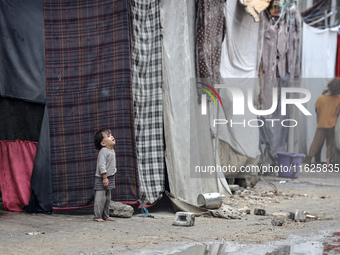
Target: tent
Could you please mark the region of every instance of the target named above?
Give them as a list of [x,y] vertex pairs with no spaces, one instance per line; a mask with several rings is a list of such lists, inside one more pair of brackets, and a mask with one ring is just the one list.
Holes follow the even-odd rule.
[[[293,61],[300,57],[299,45],[293,52],[282,47],[279,52],[276,45],[264,46],[273,41],[270,36],[278,37],[277,28],[288,28],[281,15],[274,23],[263,14],[259,23],[255,23],[239,1],[214,1],[214,5],[205,5],[206,1],[196,1],[116,0],[88,1],[84,2],[56,0],[50,1],[39,0],[32,3],[5,0],[0,3],[1,54],[0,93],[0,182],[5,209],[21,211],[23,207],[27,212],[50,212],[54,209],[77,208],[92,206],[96,152],[93,145],[93,134],[100,128],[111,128],[116,139],[117,171],[117,184],[112,196],[113,200],[131,204],[151,206],[163,196],[167,175],[171,195],[193,205],[197,205],[197,195],[204,193],[217,192],[227,195],[230,191],[223,172],[217,171],[195,171],[202,166],[212,167],[234,165],[257,165],[260,159],[275,154],[282,144],[290,151],[306,152],[308,143],[301,134],[301,126],[290,130],[252,127],[242,128],[212,125],[214,119],[232,119],[233,99],[226,89],[217,88],[224,105],[215,104],[212,100],[207,100],[207,115],[202,114],[203,93],[197,88],[198,84],[212,85],[236,82],[243,93],[247,95],[249,86],[253,92],[254,104],[265,109],[272,104],[267,92],[274,87],[302,86],[296,73],[300,66],[282,62],[288,54]],[[296,18],[290,20],[290,28],[296,27],[285,40],[301,38],[301,18],[295,4],[283,5],[285,12]],[[257,119],[256,115],[247,110],[245,118],[234,120],[239,122]],[[289,109],[290,116],[296,118],[300,113],[295,109]],[[214,11],[215,16],[203,15]],[[276,74],[277,67],[281,73],[278,78]],[[335,31],[330,30],[332,39]],[[277,56],[282,57],[276,64]],[[284,71],[284,66],[291,68]],[[312,111],[312,104],[307,108]]]

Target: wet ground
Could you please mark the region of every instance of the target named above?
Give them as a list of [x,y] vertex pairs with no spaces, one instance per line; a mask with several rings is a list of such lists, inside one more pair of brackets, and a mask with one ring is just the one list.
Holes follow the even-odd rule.
[[[235,208],[249,207],[251,212],[240,219],[227,219],[207,217],[196,217],[194,227],[180,227],[172,225],[175,216],[168,199],[162,199],[159,204],[148,210],[155,218],[142,217],[141,211],[136,209],[132,218],[116,218],[116,222],[109,222],[99,223],[92,221],[92,208],[74,211],[56,211],[51,215],[8,212],[0,208],[0,254],[176,254],[326,254],[340,254],[340,208],[339,183],[340,173],[301,173],[299,179],[291,179],[272,176],[266,176],[252,189],[224,198],[224,203]],[[316,217],[305,222],[297,222],[287,219],[283,226],[273,226],[271,222],[273,218],[273,213],[282,212],[293,212],[297,210],[304,211]],[[261,208],[266,210],[267,214],[263,216],[253,214],[255,208]],[[267,183],[273,183],[279,192],[274,194],[273,186]]]

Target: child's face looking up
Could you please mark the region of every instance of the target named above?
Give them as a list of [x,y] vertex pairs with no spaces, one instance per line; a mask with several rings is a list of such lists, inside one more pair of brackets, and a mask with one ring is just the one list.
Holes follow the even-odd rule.
[[112,149],[115,144],[115,139],[110,132],[109,134],[106,132],[102,132],[103,138],[103,139],[101,143],[101,145],[104,147],[108,147],[106,148]]

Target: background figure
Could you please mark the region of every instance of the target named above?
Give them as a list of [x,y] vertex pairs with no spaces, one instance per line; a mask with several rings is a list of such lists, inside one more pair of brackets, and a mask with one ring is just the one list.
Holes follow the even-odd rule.
[[317,129],[312,143],[310,149],[306,164],[311,164],[312,158],[316,155],[318,151],[322,146],[326,139],[326,146],[327,150],[326,163],[328,168],[331,161],[332,156],[332,152],[334,140],[334,129],[337,119],[339,113],[340,105],[340,78],[336,78],[328,83],[327,89],[317,100],[315,104],[317,115]]

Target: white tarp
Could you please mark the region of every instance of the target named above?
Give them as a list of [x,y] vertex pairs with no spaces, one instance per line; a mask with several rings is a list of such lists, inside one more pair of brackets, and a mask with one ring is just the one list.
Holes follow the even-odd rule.
[[[304,104],[307,109],[311,112],[313,116],[307,117],[305,122],[306,126],[301,125],[300,130],[300,151],[308,155],[309,149],[314,137],[317,124],[314,105],[317,99],[322,93],[323,89],[326,88],[328,82],[335,77],[336,52],[337,50],[337,35],[338,27],[330,29],[318,29],[310,26],[303,22],[302,59],[302,78],[301,87],[308,89],[311,93],[311,98],[308,103]],[[325,161],[325,149],[323,150],[321,161]],[[303,118],[301,118],[302,123]]]
[[204,174],[192,175],[190,166],[197,165],[210,165],[214,167],[215,163],[212,140],[209,127],[209,119],[202,117],[200,113],[201,109],[198,103],[195,81],[195,64],[194,60],[195,52],[194,32],[195,26],[195,0],[190,1],[162,1],[161,6],[161,22],[163,29],[163,74],[164,78],[163,91],[164,126],[166,149],[166,154],[165,156],[169,182],[170,190],[174,197],[183,199],[190,204],[197,205],[197,198],[200,193],[218,192],[222,194],[226,194],[229,188],[223,175],[212,174],[208,177]]
[[[255,23],[253,19],[237,1],[227,1],[225,7],[225,12],[227,23],[227,33],[222,44],[221,63],[220,71],[222,79],[220,83],[227,83],[230,78],[240,78],[237,83],[245,96],[245,103],[247,99],[247,89],[249,86],[254,88],[254,94],[258,94],[258,84],[253,83],[258,76],[259,57],[260,56],[258,48],[260,39],[259,38],[259,23]],[[260,153],[259,148],[259,132],[258,128],[250,127],[246,126],[241,128],[238,124],[233,127],[226,125],[219,127],[219,139],[227,143],[236,151],[241,154],[255,159]],[[245,104],[245,115],[233,115],[231,111],[233,99],[227,89],[221,89],[220,95],[224,104],[223,109],[219,111],[219,118],[228,120],[232,119],[236,122],[242,122],[243,120],[255,119],[258,117],[246,109],[249,109]]]

